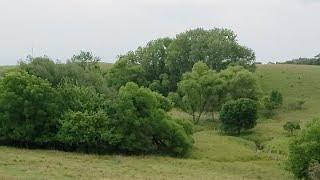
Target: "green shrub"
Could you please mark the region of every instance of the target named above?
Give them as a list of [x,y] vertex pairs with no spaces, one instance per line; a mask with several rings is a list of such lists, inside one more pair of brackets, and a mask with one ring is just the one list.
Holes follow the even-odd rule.
[[173,107],[173,103],[170,99],[165,97],[159,93],[155,92],[154,93],[154,94],[156,98],[158,103],[158,107],[166,111],[170,111]]
[[57,88],[57,89],[59,93],[63,99],[62,105],[65,111],[71,111],[78,112],[76,111],[82,112],[87,111],[92,112],[96,112],[102,109],[105,109],[107,105],[107,100],[108,100],[104,95],[97,92],[94,88],[86,87],[78,85],[75,85],[71,83],[65,83],[61,85]]
[[319,164],[320,160],[320,119],[315,119],[305,127],[297,137],[295,137],[289,147],[289,160],[288,160],[290,168],[294,175],[299,178],[308,178],[308,169],[312,160],[318,162]]
[[174,107],[179,108],[183,108],[183,104],[182,99],[178,93],[174,92],[170,92],[168,95],[168,99],[170,99],[170,100],[173,104]]
[[249,129],[253,128],[256,124],[257,116],[257,104],[255,101],[250,99],[243,98],[241,99],[229,101],[223,105],[222,109],[220,112],[220,119],[222,123],[222,127],[224,131],[228,133],[240,135],[241,130],[245,129]]
[[178,155],[184,155],[189,151],[193,144],[193,140],[191,136],[193,132],[190,124],[170,118],[166,111],[169,111],[172,107],[171,101],[158,93],[154,92],[147,88],[139,88],[137,84],[129,83],[125,86],[120,88],[119,93],[113,97],[115,99],[108,99],[102,94],[98,93],[94,87],[86,87],[71,83],[66,83],[59,85],[55,90],[48,81],[22,71],[8,73],[0,81],[0,141],[12,144],[21,144],[26,147],[30,145],[37,147],[56,148],[73,151],[78,150],[88,152],[99,152],[104,153],[110,150],[118,152],[139,153],[162,153]]
[[58,130],[57,126],[59,117],[62,110],[59,105],[60,97],[56,90],[52,88],[50,83],[35,76],[29,74],[23,71],[19,71],[17,72],[11,72],[7,74],[1,79],[0,84],[0,129],[2,137],[6,140],[12,142],[22,143],[27,145],[35,142],[40,143],[50,141],[55,135]]
[[176,119],[174,119],[176,123],[182,126],[187,134],[190,135],[192,135],[194,132],[194,128],[193,123],[188,120]]
[[61,84],[65,82],[66,80],[70,83],[79,85],[87,87],[91,87],[101,93],[107,93],[109,89],[106,85],[106,81],[103,75],[102,71],[98,65],[98,59],[88,52],[81,52],[80,54],[72,57],[71,61],[69,61],[65,64],[60,63],[56,63],[48,57],[31,57],[26,61],[20,62],[19,68],[27,72],[32,75],[48,80],[53,86],[53,87],[57,87]]
[[281,107],[281,106],[283,103],[283,98],[282,94],[278,91],[277,90],[273,90],[272,92],[271,90],[270,97],[270,102],[271,102],[274,109]]
[[283,103],[283,98],[282,94],[278,91],[276,90],[272,90],[270,94],[271,95],[263,97],[260,102],[261,103],[260,114],[267,118],[270,118],[275,115],[275,111],[276,109],[281,107]]
[[74,147],[78,148],[83,146],[92,148],[85,150],[94,150],[98,147],[107,147],[109,143],[107,136],[108,131],[108,117],[106,113],[102,111],[94,112],[87,112],[89,111],[82,112],[78,112],[70,111],[65,113],[59,121],[60,125],[59,131],[57,135],[57,140],[63,144],[69,147]]
[[156,152],[162,152],[173,153],[177,155],[183,155],[188,152],[192,145],[192,138],[188,135],[183,127],[177,123],[166,114],[164,110],[160,108],[157,96],[158,95],[147,88],[139,88],[135,83],[127,83],[127,85],[120,88],[119,93],[114,103],[112,108],[109,109],[110,119],[110,137],[109,137],[111,144],[115,146],[121,151],[149,153]]
[[294,131],[295,130],[296,130],[300,129],[300,125],[299,122],[295,122],[289,121],[290,122],[286,122],[283,126],[283,129],[288,132],[291,134],[289,135],[292,135]]
[[266,97],[263,97],[260,101],[259,112],[263,117],[270,118],[274,116],[275,114],[275,112],[271,102],[270,101],[269,97],[268,96],[264,96]]
[[133,59],[135,58],[133,54],[129,52],[127,56],[121,56],[119,60],[108,70],[106,75],[106,79],[108,86],[112,87],[118,90],[120,87],[126,85],[127,82],[134,82],[140,85],[147,85],[147,81],[145,77],[145,72],[141,65],[137,64]]

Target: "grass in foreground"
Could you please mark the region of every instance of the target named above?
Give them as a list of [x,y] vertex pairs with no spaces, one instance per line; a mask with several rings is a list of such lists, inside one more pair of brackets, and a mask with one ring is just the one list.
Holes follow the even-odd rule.
[[93,179],[97,178],[112,179],[271,179],[291,179],[291,175],[287,172],[283,170],[280,161],[271,160],[263,153],[259,153],[254,150],[250,143],[236,138],[217,135],[210,131],[203,131],[195,134],[196,143],[195,148],[190,158],[182,159],[159,156],[138,156],[106,155],[100,156],[44,150],[28,150],[4,147],[0,147],[0,175],[7,178],[46,179],[69,179],[74,178]]

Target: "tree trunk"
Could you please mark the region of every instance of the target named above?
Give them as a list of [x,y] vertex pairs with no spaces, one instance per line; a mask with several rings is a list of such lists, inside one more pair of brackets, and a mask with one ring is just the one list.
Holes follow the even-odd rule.
[[196,124],[198,124],[200,120],[202,113],[203,112],[199,113],[198,118],[197,116]]
[[212,113],[212,120],[215,121],[215,115],[213,110]]
[[194,111],[192,114],[193,118],[193,121],[196,125],[196,119]]

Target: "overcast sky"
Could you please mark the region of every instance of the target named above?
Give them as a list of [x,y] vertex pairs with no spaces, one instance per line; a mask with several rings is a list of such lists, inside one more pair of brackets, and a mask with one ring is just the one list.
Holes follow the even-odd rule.
[[236,32],[240,43],[253,49],[256,53],[258,62],[279,61],[299,57],[312,57],[320,52],[320,0],[0,0],[0,64],[14,64],[20,59],[24,59],[34,48],[34,56],[47,55],[54,59],[65,60],[81,50],[89,50],[107,62],[114,62],[117,56],[144,44],[150,40],[162,37],[174,37],[177,33],[197,27],[210,28],[219,27],[230,28]]

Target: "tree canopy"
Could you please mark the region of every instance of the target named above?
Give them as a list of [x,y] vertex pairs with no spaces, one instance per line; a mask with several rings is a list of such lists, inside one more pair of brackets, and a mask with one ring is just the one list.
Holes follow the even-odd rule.
[[193,116],[193,122],[198,123],[202,114],[205,110],[206,106],[213,105],[215,104],[210,101],[214,101],[218,98],[214,98],[219,95],[223,89],[221,79],[218,78],[218,74],[214,71],[209,68],[206,64],[200,61],[195,64],[192,69],[192,72],[188,72],[184,74],[182,80],[179,82],[178,87],[179,92],[182,94],[183,107],[182,108],[188,112]]
[[251,99],[241,98],[242,99],[234,100],[230,101],[224,104],[220,113],[220,117],[222,124],[223,130],[228,133],[240,135],[241,130],[245,130],[253,128],[256,124],[257,116],[257,103]]
[[20,71],[7,73],[0,82],[0,127],[1,135],[6,139],[18,143],[27,142],[41,142],[51,140],[55,135],[58,129],[57,124],[58,118],[59,120],[61,110],[59,104],[61,100],[58,93],[52,88],[50,83],[47,81],[22,71]]
[[[255,55],[252,50],[238,43],[236,34],[232,31],[227,29],[219,29],[205,30],[200,28],[198,29],[190,30],[183,33],[179,34],[174,38],[164,38],[151,41],[144,47],[139,47],[137,50],[129,52],[125,55],[120,56],[114,67],[109,71],[107,78],[110,79],[109,84],[118,88],[128,82],[132,81],[140,85],[149,86],[166,96],[171,91],[175,91],[177,88],[177,83],[181,80],[182,76],[185,72],[191,71],[194,64],[199,61],[202,61],[207,64],[209,68],[218,71],[225,69],[230,65],[240,65],[253,71],[254,67]],[[141,79],[142,75],[146,79]]]

